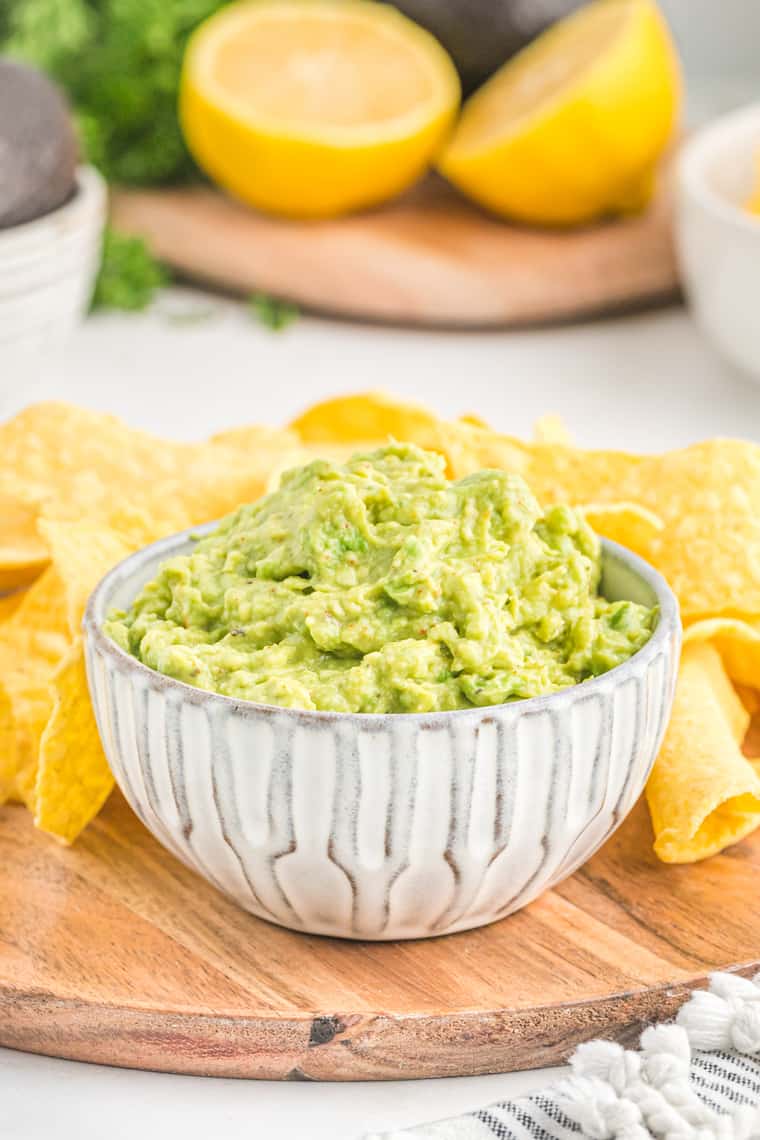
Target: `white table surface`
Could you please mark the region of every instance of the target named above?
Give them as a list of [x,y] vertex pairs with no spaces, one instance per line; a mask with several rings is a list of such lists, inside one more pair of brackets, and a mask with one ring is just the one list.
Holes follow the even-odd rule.
[[[132,423],[160,433],[191,438],[243,421],[279,424],[316,399],[341,392],[380,388],[427,403],[446,416],[473,409],[507,432],[526,434],[536,417],[551,410],[562,415],[581,444],[654,451],[721,433],[760,438],[760,388],[718,360],[681,309],[551,330],[473,334],[436,334],[365,327],[304,318],[279,335],[258,327],[241,305],[174,292],[147,316],[104,316],[90,319],[33,389],[25,383],[6,397],[5,413],[33,398],[55,397],[118,413]],[[559,1071],[431,1081],[341,1085],[230,1081],[143,1073],[84,1065],[0,1050],[0,1139],[5,1140],[128,1140],[156,1140],[181,1134],[184,1140],[301,1140],[351,1140],[368,1130],[396,1127],[460,1112],[502,1097],[520,1095],[553,1079]],[[210,306],[215,315],[199,323],[177,323],[166,316]]]

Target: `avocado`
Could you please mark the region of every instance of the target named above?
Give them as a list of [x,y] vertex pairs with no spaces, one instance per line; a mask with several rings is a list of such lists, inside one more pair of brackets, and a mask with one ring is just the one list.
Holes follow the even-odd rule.
[[449,52],[460,74],[465,95],[482,83],[508,59],[549,26],[581,6],[582,0],[394,0],[394,6],[411,19],[431,32]]
[[78,143],[70,111],[62,94],[50,80],[32,68],[8,59],[0,59],[0,229],[34,220],[62,205],[75,190]]

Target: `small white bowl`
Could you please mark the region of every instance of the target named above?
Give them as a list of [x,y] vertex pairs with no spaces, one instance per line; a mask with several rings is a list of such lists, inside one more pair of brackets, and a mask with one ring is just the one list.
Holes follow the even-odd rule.
[[760,159],[760,105],[754,105],[722,117],[701,130],[683,147],[678,163],[677,182],[676,238],[682,282],[698,323],[720,352],[729,360],[748,373],[760,379],[760,217],[749,214],[744,205],[755,187]]
[[143,823],[167,849],[250,912],[282,926],[316,934],[375,940],[428,937],[484,925],[520,908],[583,864],[622,821],[641,793],[658,750],[671,707],[681,636],[677,602],[662,577],[635,555],[604,541],[604,593],[660,606],[659,622],[649,642],[624,664],[595,679],[551,695],[497,706],[434,714],[373,715],[298,711],[233,700],[162,676],[121,650],[101,629],[110,609],[127,607],[165,559],[191,550],[190,531],[157,543],[128,558],[107,575],[90,598],[84,622],[88,678],[101,738],[118,785]]
[[102,233],[106,218],[107,192],[105,182],[94,168],[84,167],[77,171],[77,190],[64,205],[37,220],[0,231],[0,379],[4,385],[16,384],[33,374],[38,361],[57,353],[88,309],[100,261]]

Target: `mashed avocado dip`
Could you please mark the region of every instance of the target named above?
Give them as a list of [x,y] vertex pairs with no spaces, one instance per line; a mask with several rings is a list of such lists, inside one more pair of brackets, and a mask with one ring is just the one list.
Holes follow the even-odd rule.
[[227,518],[189,554],[167,560],[126,613],[111,613],[104,628],[117,643],[151,668],[190,684],[235,698],[295,708],[376,713],[415,713],[489,705],[549,693],[602,673],[625,661],[650,638],[657,612],[628,601],[609,602],[599,595],[600,543],[580,513],[563,505],[542,509],[520,476],[488,469],[454,482],[447,481],[442,456],[395,443],[340,466],[321,460],[283,474],[279,489]]

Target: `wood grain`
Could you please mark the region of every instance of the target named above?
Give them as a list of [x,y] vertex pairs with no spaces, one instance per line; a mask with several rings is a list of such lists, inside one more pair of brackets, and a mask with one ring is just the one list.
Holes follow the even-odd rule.
[[451,327],[493,327],[570,319],[639,306],[675,295],[678,282],[673,245],[670,179],[664,175],[653,205],[641,216],[566,232],[534,229],[506,224],[482,212],[433,175],[406,197],[375,211],[333,221],[303,222],[279,220],[256,213],[205,187],[157,191],[117,191],[112,198],[112,218],[118,229],[145,237],[157,255],[189,278],[245,294],[257,289],[289,298],[310,309],[346,316],[399,323]]
[[576,1044],[601,1033],[631,1043],[644,1024],[673,1014],[688,993],[717,967],[754,971],[760,961],[760,914],[756,905],[760,866],[760,836],[696,867],[666,867],[652,857],[649,821],[643,803],[588,866],[527,909],[491,927],[421,943],[350,943],[290,933],[242,912],[163,850],[135,818],[118,794],[73,848],[62,848],[32,829],[27,812],[9,805],[0,814],[0,1045],[76,1059],[186,1073],[281,1079],[387,1079],[506,1071],[562,1062]]

